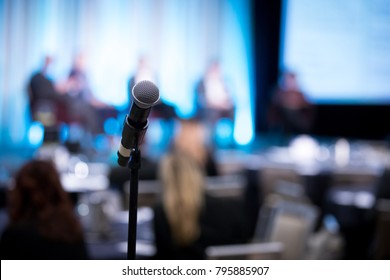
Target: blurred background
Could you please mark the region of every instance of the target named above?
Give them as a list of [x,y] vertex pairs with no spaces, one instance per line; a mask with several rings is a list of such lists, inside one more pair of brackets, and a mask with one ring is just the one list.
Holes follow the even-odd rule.
[[[262,1],[216,0],[145,0],[114,1],[70,0],[0,0],[0,182],[1,232],[14,225],[8,211],[10,206],[9,191],[16,187],[15,179],[22,166],[34,159],[51,160],[55,165],[63,188],[70,197],[75,217],[81,223],[88,259],[126,259],[127,217],[130,171],[117,165],[117,154],[124,120],[132,103],[131,89],[139,81],[150,80],[159,87],[161,99],[149,116],[149,127],[142,145],[142,166],[140,173],[137,248],[137,258],[181,258],[372,259],[390,258],[390,245],[385,236],[390,233],[390,126],[390,3],[385,0],[335,0],[327,1],[291,0]],[[225,213],[242,213],[236,217],[245,229],[242,238],[204,242],[205,238],[196,239],[203,252],[199,255],[163,255],[158,244],[160,211],[155,206],[164,200],[164,175],[161,167],[164,156],[182,151],[202,166],[205,194],[226,202],[235,201]],[[204,217],[200,215],[200,233],[204,231]],[[204,215],[214,207],[203,206]],[[226,219],[222,214],[217,220]]]

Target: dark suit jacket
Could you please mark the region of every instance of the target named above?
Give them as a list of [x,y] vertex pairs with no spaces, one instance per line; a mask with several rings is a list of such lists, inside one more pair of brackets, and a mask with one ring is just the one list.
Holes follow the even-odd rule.
[[74,243],[70,243],[62,241],[53,240],[49,240],[41,235],[33,226],[28,225],[18,226],[8,227],[3,233],[1,237],[0,248],[1,259],[28,260],[57,260],[86,259],[88,258],[87,251],[84,241]]

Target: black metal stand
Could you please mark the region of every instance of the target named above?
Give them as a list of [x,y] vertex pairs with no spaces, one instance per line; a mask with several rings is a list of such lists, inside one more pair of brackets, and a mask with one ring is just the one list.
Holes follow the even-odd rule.
[[128,235],[128,245],[127,258],[130,260],[135,260],[136,256],[136,246],[137,224],[137,216],[138,194],[138,172],[141,166],[141,153],[138,147],[134,148],[130,155],[130,159],[127,167],[131,170],[130,181],[129,207],[129,212]]

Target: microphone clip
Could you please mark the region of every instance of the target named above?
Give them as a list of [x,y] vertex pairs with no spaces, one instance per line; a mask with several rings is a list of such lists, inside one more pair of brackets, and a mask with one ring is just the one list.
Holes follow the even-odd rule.
[[139,155],[139,146],[142,142],[147,129],[149,124],[149,120],[144,127],[140,129],[135,127],[129,123],[129,115],[126,115],[123,125],[122,136],[120,145],[117,153],[118,157],[118,165],[125,167],[129,164],[130,157],[135,155],[133,155],[134,150]]

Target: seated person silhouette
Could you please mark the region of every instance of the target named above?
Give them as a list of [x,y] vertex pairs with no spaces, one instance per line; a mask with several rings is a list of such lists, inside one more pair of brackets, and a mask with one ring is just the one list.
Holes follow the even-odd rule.
[[14,188],[11,189],[8,196],[8,210],[9,222],[1,237],[0,250],[2,259],[87,259],[87,253],[82,228],[78,220],[73,211],[73,206],[69,197],[62,187],[59,175],[51,162],[39,160],[34,160],[24,165],[16,175]]
[[213,60],[208,66],[204,75],[198,82],[195,89],[195,96],[196,114],[201,117],[205,121],[214,124],[222,118],[234,120],[234,113],[235,109],[232,96],[231,90],[228,86],[226,80],[223,76],[221,66],[218,60]]
[[58,93],[52,80],[49,76],[49,70],[53,63],[53,58],[50,56],[45,56],[43,64],[40,70],[33,74],[28,84],[28,93],[31,116],[32,120],[36,121],[40,121],[44,126],[48,127],[56,125],[58,121],[59,117],[59,112],[61,108],[58,103],[59,99]]
[[86,56],[82,53],[75,56],[72,66],[67,79],[62,85],[62,91],[65,95],[69,118],[68,123],[73,123],[80,124],[83,129],[93,134],[94,135],[102,132],[103,128],[103,120],[102,116],[110,115],[111,116],[115,116],[116,114],[115,110],[110,106],[98,100],[94,95],[91,89],[87,75],[86,67],[87,63]]
[[207,176],[218,176],[220,172],[219,172],[217,163],[214,157],[213,150],[207,145],[208,139],[207,140],[208,135],[206,126],[202,123],[200,119],[196,117],[188,119],[179,119],[179,124],[175,134],[173,138],[172,145],[172,151],[176,151],[181,153],[185,153],[188,157],[189,156],[194,160],[203,168]]
[[[138,62],[136,70],[134,74],[130,78],[128,82],[127,93],[128,91],[128,105],[125,109],[125,113],[129,112],[133,97],[132,96],[132,90],[136,83],[141,81],[146,80],[150,81],[157,85],[158,83],[156,75],[154,70],[147,56],[142,55],[138,58]],[[154,105],[150,117],[152,119],[156,118],[157,119],[172,120],[177,116],[174,106],[168,104],[161,99]]]
[[155,242],[157,250],[156,259],[204,259],[206,246],[239,243],[246,242],[247,238],[243,216],[241,212],[242,207],[235,201],[228,199],[216,198],[205,193],[205,177],[202,169],[197,162],[190,157],[182,153],[175,152],[164,157],[161,162],[160,173],[163,187],[161,201],[154,206],[154,220]]
[[310,133],[314,119],[314,107],[307,99],[300,88],[296,74],[293,72],[287,71],[282,73],[277,87],[272,98],[269,116],[269,121],[272,128],[276,129],[280,129],[287,134],[299,134]]

